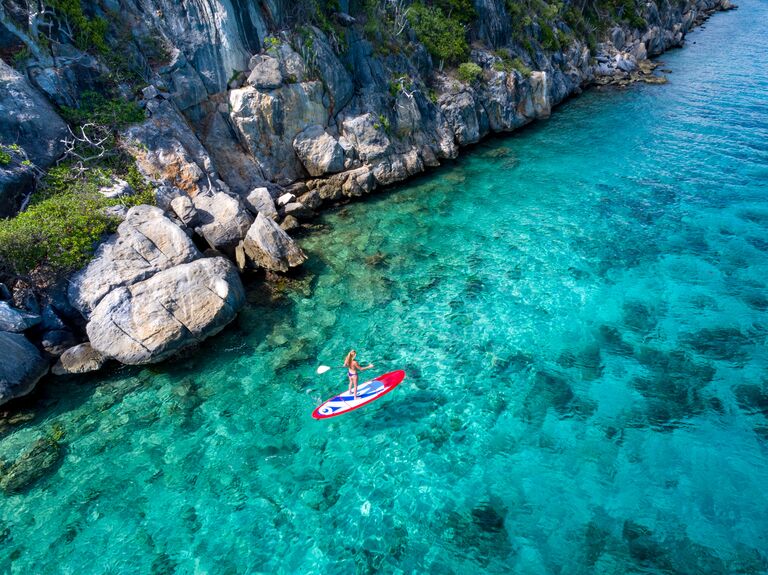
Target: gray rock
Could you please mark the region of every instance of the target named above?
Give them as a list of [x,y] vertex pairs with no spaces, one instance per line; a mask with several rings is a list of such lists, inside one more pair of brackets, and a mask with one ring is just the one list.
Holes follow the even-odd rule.
[[319,80],[292,84],[284,84],[278,89],[266,92],[250,87],[228,92],[232,121],[238,132],[239,138],[257,162],[265,179],[281,184],[287,184],[307,176],[303,165],[294,152],[293,139],[309,125],[327,126],[328,112],[323,103],[323,85]]
[[0,481],[0,487],[6,494],[19,493],[26,490],[43,477],[53,468],[57,465],[61,457],[61,448],[57,441],[50,438],[40,438],[16,460],[9,465],[4,461],[0,467],[2,474]]
[[278,216],[274,201],[267,187],[258,187],[251,190],[243,202],[254,215],[261,213],[265,216],[271,219],[276,220]]
[[387,155],[390,151],[391,143],[379,119],[370,113],[344,119],[342,125],[342,133],[355,146],[358,156],[365,162],[371,162]]
[[45,351],[52,356],[57,357],[61,355],[67,349],[77,344],[80,340],[68,329],[59,329],[45,332],[41,341],[41,345]]
[[198,343],[220,331],[234,318],[245,302],[245,293],[237,271],[230,262],[220,257],[211,257],[184,264],[159,272],[149,279],[111,291],[94,310],[86,328],[92,348],[103,355],[131,365],[159,362],[187,347]]
[[170,201],[170,207],[179,219],[186,225],[193,225],[197,217],[197,211],[191,199],[186,195],[179,195]]
[[93,349],[90,343],[83,343],[68,349],[62,353],[57,362],[52,369],[52,373],[56,375],[64,375],[79,374],[91,372],[101,369],[108,359],[97,351]]
[[243,242],[243,247],[246,254],[256,266],[272,271],[286,272],[291,268],[301,265],[307,258],[299,246],[273,221],[259,214],[250,229]]
[[48,364],[43,358],[37,348],[28,341],[23,335],[14,333],[0,332],[0,381],[0,405],[30,392],[38,381],[48,372]]
[[280,224],[280,228],[285,231],[290,231],[294,229],[300,228],[301,226],[300,222],[294,217],[290,215],[287,215]]
[[176,188],[191,196],[209,191],[218,179],[218,175],[212,159],[195,134],[187,121],[169,100],[154,100],[147,103],[147,108],[151,113],[151,117],[140,124],[132,126],[124,131],[121,138],[129,152],[133,155],[142,174],[149,179],[162,183],[169,188]]
[[268,55],[258,55],[251,58],[249,66],[251,72],[247,80],[248,84],[258,89],[269,90],[277,88],[281,85],[283,80],[278,59]]
[[631,72],[637,69],[637,64],[634,60],[632,56],[628,54],[618,54],[615,58],[616,68],[622,71],[627,72]]
[[344,169],[344,150],[337,140],[325,132],[323,126],[315,125],[308,128],[297,135],[293,142],[293,146],[295,151],[308,173],[315,177],[330,173],[335,173]]
[[142,89],[142,95],[145,100],[151,100],[159,96],[160,94],[157,88],[153,85],[150,85]]
[[125,181],[116,177],[111,186],[103,187],[98,190],[100,194],[107,198],[113,199],[126,196],[130,196],[134,194],[133,188]]
[[40,323],[42,318],[39,315],[27,313],[27,312],[13,308],[6,301],[0,301],[0,331],[20,333]]
[[354,86],[351,76],[339,59],[323,32],[312,26],[313,36],[312,50],[314,59],[313,63],[319,74],[330,96],[330,110],[333,115],[343,109],[349,102],[354,94]]
[[158,272],[200,258],[200,253],[186,234],[175,224],[168,219],[159,208],[141,205],[131,208],[125,221],[121,223],[116,234],[98,248],[94,258],[87,266],[72,277],[68,291],[70,303],[87,318],[103,297],[113,290],[145,279]]
[[612,29],[610,33],[611,42],[617,50],[622,50],[625,44],[626,39],[624,31],[622,28],[617,26]]
[[47,330],[61,330],[66,329],[66,326],[54,309],[50,304],[45,304],[43,307],[41,318],[42,316],[41,326]]
[[196,230],[200,235],[204,237],[210,246],[227,254],[232,255],[236,246],[245,236],[253,220],[252,216],[245,209],[238,198],[223,192],[212,194],[199,194],[192,199],[197,211],[197,219],[199,224]]
[[303,204],[299,202],[292,202],[283,206],[282,210],[285,217],[291,216],[297,219],[305,219],[310,217],[314,215],[312,210],[307,207]]
[[278,197],[277,202],[278,206],[282,207],[296,200],[296,196],[293,193],[287,192]]
[[0,300],[10,300],[12,299],[12,295],[10,291],[5,284],[1,283],[0,284]]
[[0,168],[0,218],[15,214],[18,209],[27,189],[32,184],[30,167],[22,164],[25,157],[41,169],[47,169],[63,152],[63,145],[61,141],[67,133],[66,126],[46,98],[33,88],[24,76],[0,60],[0,144],[7,146],[17,144],[23,149],[23,153],[11,164]]
[[632,55],[635,59],[638,62],[646,60],[648,56],[645,44],[641,42],[636,43],[638,44],[633,45],[631,52]]

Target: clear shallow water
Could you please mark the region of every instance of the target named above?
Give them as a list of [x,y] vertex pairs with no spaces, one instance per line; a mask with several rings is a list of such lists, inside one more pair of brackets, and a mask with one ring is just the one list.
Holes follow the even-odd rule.
[[[311,257],[305,275],[283,291],[251,290],[249,306],[231,328],[186,358],[149,369],[127,369],[90,379],[49,383],[34,420],[0,438],[0,457],[9,459],[56,427],[64,432],[61,463],[25,493],[0,497],[0,567],[8,573],[533,573],[768,573],[768,376],[768,258],[768,71],[761,56],[768,51],[768,3],[745,0],[738,12],[715,16],[705,31],[691,35],[687,49],[664,56],[672,72],[669,85],[590,93],[560,108],[549,122],[479,146],[455,164],[405,186],[328,214],[303,244]],[[351,345],[383,371],[404,366],[409,377],[399,390],[353,414],[321,423],[308,417],[316,402],[344,385],[341,372],[314,376],[317,364],[339,362]]]

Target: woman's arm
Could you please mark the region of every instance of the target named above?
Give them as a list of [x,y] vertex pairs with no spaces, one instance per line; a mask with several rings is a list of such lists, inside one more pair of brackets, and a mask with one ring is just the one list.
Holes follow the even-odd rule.
[[374,367],[374,366],[372,363],[365,367],[361,367],[359,368],[361,371],[370,369]]

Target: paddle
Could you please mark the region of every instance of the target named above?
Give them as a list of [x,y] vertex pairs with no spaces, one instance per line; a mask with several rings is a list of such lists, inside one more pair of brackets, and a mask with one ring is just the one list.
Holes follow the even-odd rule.
[[[316,370],[317,375],[318,374],[323,374],[327,372],[332,369],[341,369],[345,367],[346,366],[335,366],[333,367],[325,365],[320,365]],[[370,362],[368,363],[372,363],[374,362]]]

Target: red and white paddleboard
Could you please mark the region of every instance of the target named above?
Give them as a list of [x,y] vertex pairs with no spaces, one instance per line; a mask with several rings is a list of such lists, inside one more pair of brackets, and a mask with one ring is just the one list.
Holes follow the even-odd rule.
[[313,411],[312,417],[316,419],[324,419],[337,416],[359,408],[387,394],[400,384],[404,380],[406,373],[402,370],[398,370],[379,376],[374,379],[358,385],[357,392],[357,397],[353,397],[352,392],[345,391],[340,394],[334,396],[323,403]]

